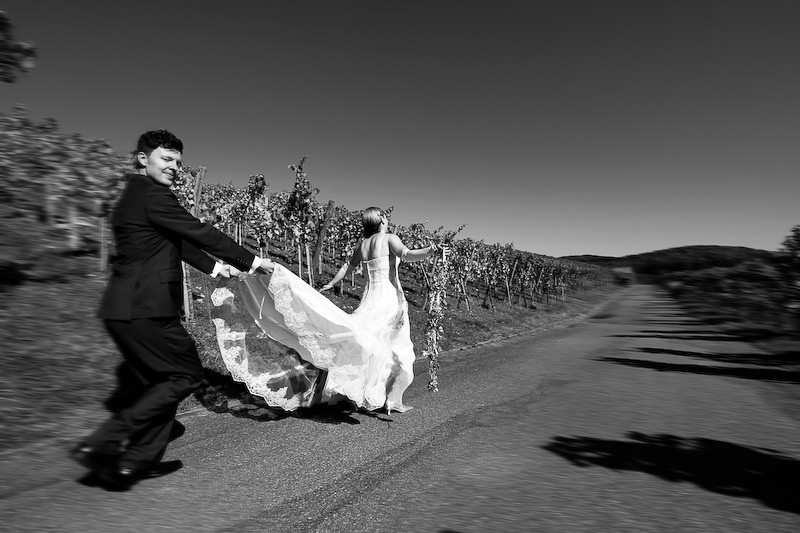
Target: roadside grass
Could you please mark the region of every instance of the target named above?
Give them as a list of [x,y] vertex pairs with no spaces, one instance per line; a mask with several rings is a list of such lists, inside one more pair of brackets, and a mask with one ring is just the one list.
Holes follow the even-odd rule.
[[[108,414],[104,404],[115,389],[117,368],[122,359],[94,313],[105,285],[105,274],[96,273],[97,258],[68,258],[71,276],[60,277],[58,282],[40,281],[0,287],[0,433],[0,453],[41,441],[74,441],[95,428]],[[521,334],[544,330],[581,317],[619,291],[620,287],[610,286],[567,295],[565,302],[552,296],[549,303],[536,302],[536,309],[494,300],[494,310],[481,307],[481,298],[472,298],[470,314],[463,303],[459,306],[452,299],[443,327],[442,350],[451,351]],[[247,416],[274,418],[285,414],[250,395],[245,386],[230,379],[219,354],[213,325],[207,315],[207,307],[201,298],[195,302],[195,319],[186,326],[196,340],[207,374],[206,381],[196,393],[181,404],[179,413],[202,408],[217,412],[242,412]],[[423,356],[425,315],[423,290],[410,276],[402,279],[409,303],[412,337],[418,357]],[[343,294],[327,293],[333,302],[348,311],[356,307],[360,299],[362,279],[356,275],[356,286],[346,282]],[[217,282],[198,283],[195,297],[200,297]],[[440,388],[447,388],[447,378],[440,376]],[[426,373],[415,378],[427,381]],[[195,272],[192,280],[203,280]]]

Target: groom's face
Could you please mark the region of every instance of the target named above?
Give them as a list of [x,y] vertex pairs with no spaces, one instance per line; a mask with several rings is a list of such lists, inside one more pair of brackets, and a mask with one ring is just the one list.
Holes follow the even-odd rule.
[[182,157],[181,152],[175,150],[159,147],[152,151],[149,155],[142,152],[137,153],[137,158],[142,168],[142,172],[158,183],[169,187],[177,176],[179,170],[182,164]]

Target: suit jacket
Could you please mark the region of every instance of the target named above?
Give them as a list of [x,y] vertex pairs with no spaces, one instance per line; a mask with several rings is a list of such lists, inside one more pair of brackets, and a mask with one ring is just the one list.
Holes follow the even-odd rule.
[[111,262],[111,276],[97,314],[100,318],[116,320],[180,316],[182,307],[182,278],[181,259],[205,273],[211,273],[216,261],[203,252],[207,252],[246,272],[251,268],[255,255],[212,226],[201,222],[186,211],[179,203],[169,187],[158,183],[145,175],[131,174],[126,187],[110,219],[116,243],[116,253]]

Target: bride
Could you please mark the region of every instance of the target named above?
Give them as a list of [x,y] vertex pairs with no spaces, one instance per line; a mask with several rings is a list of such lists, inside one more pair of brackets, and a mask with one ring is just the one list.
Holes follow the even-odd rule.
[[[272,272],[256,275],[241,275],[237,284],[240,299],[247,312],[244,323],[238,319],[243,313],[238,311],[236,295],[229,287],[216,288],[211,298],[214,308],[212,312],[223,361],[234,379],[245,383],[250,392],[265,399],[268,404],[290,410],[323,402],[335,402],[343,395],[361,408],[403,412],[412,408],[403,403],[403,394],[412,381],[415,356],[411,340],[407,303],[396,271],[400,260],[409,262],[423,260],[438,249],[435,245],[410,251],[396,235],[387,233],[388,219],[380,208],[370,207],[362,213],[363,240],[356,246],[350,259],[318,292],[283,266],[272,263]],[[360,266],[366,270],[368,278],[359,306],[350,314],[340,309],[322,294]]]

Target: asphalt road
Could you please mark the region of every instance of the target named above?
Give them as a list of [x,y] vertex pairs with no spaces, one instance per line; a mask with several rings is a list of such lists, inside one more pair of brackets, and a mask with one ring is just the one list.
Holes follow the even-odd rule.
[[428,393],[426,360],[418,360],[417,379],[405,397],[415,410],[389,415],[332,410],[269,420],[198,411],[181,416],[187,432],[170,446],[166,459],[182,459],[186,467],[170,476],[142,482],[126,493],[109,492],[80,483],[82,469],[66,459],[66,449],[46,447],[0,459],[0,531],[158,532],[163,531],[300,532],[624,532],[669,531],[692,532],[800,532],[800,417],[782,398],[786,387],[798,387],[799,375],[786,367],[758,364],[758,351],[686,316],[670,299],[650,286],[634,286],[586,319],[558,329],[443,355],[439,393]]

